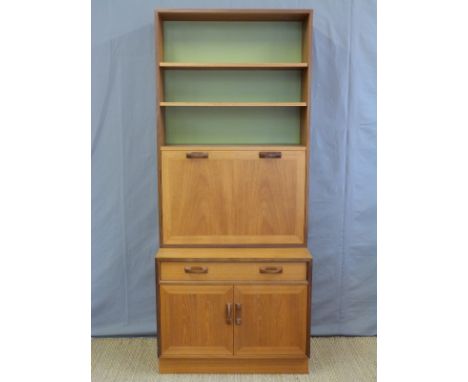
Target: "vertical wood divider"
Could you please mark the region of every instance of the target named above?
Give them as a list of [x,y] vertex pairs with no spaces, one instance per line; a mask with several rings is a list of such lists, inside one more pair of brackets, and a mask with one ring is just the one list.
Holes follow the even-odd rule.
[[308,203],[309,199],[308,195],[309,187],[309,171],[310,149],[310,122],[311,100],[311,88],[310,84],[311,80],[311,71],[313,56],[311,51],[312,43],[313,11],[310,11],[305,19],[303,27],[303,48],[302,46],[303,61],[307,62],[308,66],[303,70],[302,87],[302,100],[306,102],[306,107],[301,110],[301,143],[306,147],[305,188],[305,207],[304,238],[304,246],[308,245],[307,239],[308,235]]
[[162,180],[161,171],[161,146],[165,145],[165,117],[164,115],[165,111],[163,107],[159,106],[160,102],[164,101],[164,77],[163,70],[159,65],[164,59],[164,36],[163,21],[159,13],[156,10],[154,14],[155,28],[155,39],[156,43],[155,52],[156,58],[155,71],[156,87],[157,91],[156,98],[157,122],[157,162],[158,196],[158,206],[159,212],[158,216],[159,220],[159,244],[162,245],[163,241],[162,226],[163,222],[162,215],[162,189],[161,184]]

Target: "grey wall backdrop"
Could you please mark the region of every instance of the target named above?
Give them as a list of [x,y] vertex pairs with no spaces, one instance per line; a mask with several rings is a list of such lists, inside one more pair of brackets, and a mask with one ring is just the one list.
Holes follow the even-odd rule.
[[257,0],[225,1],[92,0],[92,335],[138,335],[155,333],[155,297],[153,257],[158,248],[155,112],[155,72],[153,30],[153,9],[158,8],[311,8],[315,10],[314,23],[313,100],[312,105],[309,226],[309,247],[314,254],[312,335],[376,335],[376,4],[374,0],[261,1]]

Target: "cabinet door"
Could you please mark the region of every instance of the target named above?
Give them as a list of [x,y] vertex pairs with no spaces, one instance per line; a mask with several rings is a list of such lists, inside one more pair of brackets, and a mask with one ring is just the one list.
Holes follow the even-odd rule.
[[211,150],[195,153],[196,158],[190,158],[190,151],[162,151],[162,194],[163,242],[169,245],[199,245],[210,244],[214,245],[253,244],[300,244],[304,242],[305,202],[305,151],[295,151],[267,152],[266,156],[257,150]]
[[161,354],[175,356],[205,355],[210,356],[233,354],[233,331],[232,324],[229,320],[228,305],[232,306],[233,298],[233,285],[160,285],[160,302]]
[[234,354],[240,356],[251,356],[262,355],[305,356],[306,352],[307,298],[307,285],[240,285],[234,287],[235,318],[234,335]]

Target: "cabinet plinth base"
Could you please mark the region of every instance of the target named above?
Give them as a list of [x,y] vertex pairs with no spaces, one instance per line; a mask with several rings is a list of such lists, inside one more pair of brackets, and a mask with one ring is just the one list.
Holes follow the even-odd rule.
[[269,374],[278,373],[303,374],[308,374],[308,358],[294,359],[209,359],[200,359],[176,358],[172,359],[166,358],[159,358],[159,373],[163,374],[182,373],[259,373]]

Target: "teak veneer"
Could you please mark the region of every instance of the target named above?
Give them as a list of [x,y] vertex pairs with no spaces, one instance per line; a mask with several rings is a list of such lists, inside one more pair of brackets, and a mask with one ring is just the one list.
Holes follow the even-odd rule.
[[296,63],[202,63],[192,62],[188,63],[184,62],[163,62],[159,63],[160,68],[177,69],[299,69],[308,67],[308,63],[304,62]]
[[300,107],[307,106],[305,102],[160,102],[160,106],[169,107]]
[[[312,24],[312,10],[160,10],[155,12],[157,112],[157,142],[160,219],[160,247],[155,259],[159,373],[307,373],[310,341],[312,279],[312,257],[307,247],[307,210],[309,143]],[[283,92],[277,98],[275,90]]]
[[235,262],[262,261],[276,261],[287,262],[291,261],[296,262],[311,261],[312,257],[307,248],[251,248],[245,247],[228,248],[224,247],[212,248],[172,248],[162,247],[158,252],[157,259],[166,261],[208,261],[212,262],[223,261]]
[[[305,206],[305,155],[303,151],[240,151],[234,150],[218,151],[183,151],[163,151],[161,175],[163,221],[163,242],[167,245],[252,245],[291,244],[300,245],[304,243]],[[262,153],[279,155],[280,158],[266,159],[262,158]]]
[[311,281],[312,259],[306,248],[161,248],[156,258],[158,313],[158,351],[161,373],[192,372],[271,372],[294,373],[307,372],[307,358],[309,354]]

